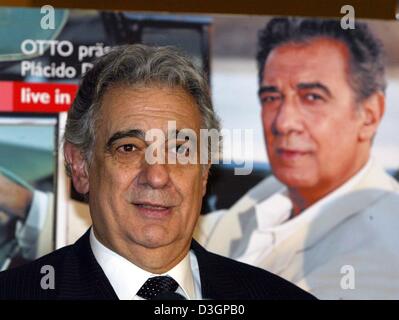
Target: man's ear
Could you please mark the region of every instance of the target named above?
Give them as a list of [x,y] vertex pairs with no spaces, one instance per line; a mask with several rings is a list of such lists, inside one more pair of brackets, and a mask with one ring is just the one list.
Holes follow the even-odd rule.
[[203,189],[202,196],[204,197],[206,193],[206,188],[209,175],[209,171],[211,166],[211,163],[209,163],[205,165],[202,165],[202,184]]
[[361,106],[361,115],[362,121],[360,130],[359,135],[359,139],[362,141],[372,140],[376,133],[379,125],[383,116],[385,109],[385,95],[381,92],[375,93],[364,101]]
[[79,149],[74,145],[70,143],[66,142],[64,145],[64,155],[65,159],[70,171],[73,184],[76,190],[77,191],[82,194],[87,194],[89,191],[89,179],[87,163],[80,149]]

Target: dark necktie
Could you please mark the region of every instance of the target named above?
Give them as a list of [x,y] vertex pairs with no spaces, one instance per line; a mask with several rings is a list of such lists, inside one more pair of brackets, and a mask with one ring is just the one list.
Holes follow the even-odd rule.
[[145,299],[149,300],[158,298],[156,296],[164,295],[170,293],[174,293],[179,286],[177,282],[172,278],[168,276],[155,276],[157,277],[152,277],[147,280],[137,293],[137,295]]

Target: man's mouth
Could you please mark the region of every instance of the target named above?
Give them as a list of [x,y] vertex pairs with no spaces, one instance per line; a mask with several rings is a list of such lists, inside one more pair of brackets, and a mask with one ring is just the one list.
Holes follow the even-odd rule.
[[165,206],[154,205],[144,204],[143,204],[135,204],[139,207],[146,208],[146,209],[159,210],[164,210],[169,208]]
[[137,203],[133,203],[136,207],[138,209],[139,213],[146,217],[151,218],[155,218],[159,219],[164,218],[168,216],[172,213],[172,206],[170,206],[162,204],[155,203],[141,202],[135,202]]
[[288,161],[290,162],[298,160],[305,156],[309,154],[310,152],[305,150],[295,149],[281,148],[277,148],[276,150],[279,157],[284,161]]

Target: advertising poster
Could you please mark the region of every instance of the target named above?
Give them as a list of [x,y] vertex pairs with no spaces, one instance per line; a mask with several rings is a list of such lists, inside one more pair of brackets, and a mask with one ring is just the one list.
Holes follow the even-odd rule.
[[[372,265],[368,271],[361,262],[358,268],[351,262],[373,258],[363,252],[380,252],[378,259],[389,255],[393,265],[399,262],[396,252],[391,255],[392,245],[385,246],[380,234],[386,230],[389,235],[396,220],[390,216],[385,219],[372,210],[377,202],[372,202],[358,211],[367,212],[367,217],[357,223],[359,230],[351,225],[335,233],[332,229],[343,221],[330,222],[334,227],[322,233],[327,223],[319,212],[332,211],[337,216],[346,196],[359,192],[348,184],[342,194],[327,197],[355,176],[350,175],[320,196],[317,189],[290,186],[292,176],[288,177],[289,166],[303,156],[329,146],[318,163],[307,167],[297,175],[298,181],[312,175],[317,166],[328,171],[329,179],[345,154],[341,147],[341,134],[353,132],[341,121],[331,122],[314,104],[301,115],[307,114],[294,130],[307,133],[308,140],[296,140],[301,134],[292,135],[303,149],[294,151],[287,145],[280,145],[273,159],[273,151],[266,149],[274,143],[264,136],[280,137],[284,129],[283,118],[291,115],[296,122],[299,116],[293,107],[277,118],[281,126],[267,121],[273,116],[264,105],[283,98],[297,106],[300,100],[290,99],[288,80],[259,79],[256,57],[259,52],[260,33],[273,19],[285,17],[209,14],[182,14],[64,9],[0,7],[0,160],[0,269],[4,270],[35,259],[58,248],[75,242],[91,225],[88,206],[83,197],[75,190],[65,172],[62,150],[62,138],[67,112],[76,95],[81,77],[91,68],[95,60],[119,45],[140,43],[152,46],[175,46],[187,54],[206,73],[210,86],[214,108],[221,121],[223,132],[223,151],[219,162],[212,167],[196,237],[208,250],[263,268],[279,275],[321,298],[399,298],[398,284],[390,290],[385,277],[369,282],[365,280],[370,273],[384,274],[384,266]],[[370,152],[371,166],[377,163],[393,186],[399,179],[399,27],[397,21],[355,19],[366,24],[378,41],[375,45],[384,52],[386,88],[384,98],[384,109],[380,109]],[[337,102],[341,98],[316,79],[311,80],[312,88],[304,86],[300,89],[309,90],[310,99]],[[359,291],[344,290],[341,280],[351,269],[359,271]],[[310,200],[313,192],[315,201],[298,208],[289,201],[297,189],[308,193]],[[396,191],[388,191],[393,200],[379,210],[385,213],[399,210]],[[348,200],[351,204],[363,202],[385,188],[371,185],[366,191],[373,195]],[[295,246],[275,242],[281,235],[285,240],[295,233]],[[294,256],[314,246],[315,241],[323,245],[308,255]],[[266,221],[259,218],[260,213],[276,217]],[[364,244],[368,241],[377,245],[369,251]],[[301,235],[290,231],[290,226],[301,230]],[[264,184],[271,176],[277,184]],[[310,220],[303,221],[303,211]],[[364,219],[375,223],[370,227]],[[365,229],[371,230],[367,239]],[[357,245],[362,248],[359,252],[354,249]],[[225,218],[228,213],[234,221]],[[326,65],[331,61],[325,56]],[[295,47],[299,55],[304,53]],[[332,258],[324,253],[331,252]],[[346,152],[353,152],[349,146]]]

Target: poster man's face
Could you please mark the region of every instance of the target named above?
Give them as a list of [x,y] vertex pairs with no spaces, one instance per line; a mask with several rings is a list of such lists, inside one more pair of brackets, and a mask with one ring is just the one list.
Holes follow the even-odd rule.
[[356,110],[355,95],[349,84],[347,75],[349,54],[343,44],[337,41],[326,39],[318,39],[305,44],[289,44],[278,47],[271,52],[265,63],[265,70],[260,90],[261,112],[268,155],[275,176],[286,185],[293,188],[328,190],[340,185],[355,173],[368,156],[360,148],[360,138],[362,127],[362,119]]
[[145,133],[151,129],[161,130],[167,138],[168,121],[175,121],[177,131],[182,128],[191,129],[199,136],[201,121],[199,110],[191,96],[181,89],[174,89],[162,87],[136,88],[122,86],[108,90],[102,99],[101,118],[97,125],[96,138],[91,165],[88,170],[89,179],[87,185],[81,183],[80,193],[89,191],[89,199],[90,209],[96,234],[104,243],[118,252],[122,252],[146,249],[155,249],[170,246],[176,248],[171,252],[180,253],[189,248],[194,227],[200,212],[202,199],[206,187],[207,171],[202,164],[183,164],[179,163],[149,164],[145,157],[145,153],[150,142],[145,141]]

